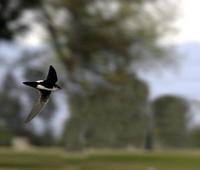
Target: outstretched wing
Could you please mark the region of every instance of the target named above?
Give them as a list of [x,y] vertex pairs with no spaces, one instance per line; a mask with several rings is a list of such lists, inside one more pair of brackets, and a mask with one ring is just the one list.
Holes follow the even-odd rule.
[[43,90],[39,92],[40,95],[39,99],[34,105],[30,113],[26,119],[25,122],[26,123],[30,122],[37,114],[39,114],[44,107],[45,105],[48,101],[49,97],[51,93],[50,91]]
[[49,68],[49,70],[46,80],[49,81],[54,84],[55,83],[57,82],[57,75],[55,70],[53,66],[51,65]]

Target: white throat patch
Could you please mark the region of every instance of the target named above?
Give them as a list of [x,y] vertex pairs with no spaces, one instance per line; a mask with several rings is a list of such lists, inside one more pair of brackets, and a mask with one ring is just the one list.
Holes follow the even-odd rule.
[[54,91],[58,90],[58,88],[57,87],[49,88],[46,87],[42,85],[37,85],[37,87],[36,88],[41,90]]

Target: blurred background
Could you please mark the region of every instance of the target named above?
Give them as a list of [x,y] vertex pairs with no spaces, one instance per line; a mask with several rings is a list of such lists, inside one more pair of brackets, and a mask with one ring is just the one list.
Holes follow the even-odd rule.
[[[194,0],[105,0],[12,0],[0,0],[0,111],[0,146],[5,147],[23,148],[42,147],[60,147],[67,151],[79,151],[92,148],[133,149],[140,149],[151,150],[173,148],[200,148],[200,110],[199,103],[200,97],[199,52],[200,42],[199,25],[197,17],[200,13],[198,9],[199,2]],[[25,119],[38,96],[37,92],[23,85],[22,81],[39,80],[45,78],[50,64],[56,68],[62,90],[52,94],[51,98],[45,109],[30,123],[24,124]]]

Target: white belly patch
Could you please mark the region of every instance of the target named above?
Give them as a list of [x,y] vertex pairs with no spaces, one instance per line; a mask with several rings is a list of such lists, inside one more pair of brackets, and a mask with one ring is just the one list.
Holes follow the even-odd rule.
[[51,88],[48,88],[42,85],[37,85],[37,88],[41,90],[54,91],[59,89],[55,87]]
[[39,80],[37,81],[36,82],[40,83],[45,81],[43,80]]

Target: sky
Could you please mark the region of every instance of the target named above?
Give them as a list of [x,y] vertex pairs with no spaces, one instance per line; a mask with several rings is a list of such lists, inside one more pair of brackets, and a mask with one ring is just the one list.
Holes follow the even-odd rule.
[[178,44],[186,42],[200,42],[200,24],[199,20],[200,12],[200,1],[196,0],[175,0],[179,2],[178,5],[180,9],[180,10],[177,20],[175,24],[177,27],[179,32],[175,37],[174,39],[175,43],[179,43]]
[[200,49],[200,32],[200,1],[194,0],[177,0],[179,9],[178,13],[178,17],[174,23],[174,27],[177,29],[177,33],[170,37],[170,35],[167,41],[176,46],[179,54],[180,54],[178,67],[175,69],[171,69],[163,70],[163,72],[155,75],[155,72],[145,73],[140,74],[141,78],[148,82],[150,89],[150,98],[152,99],[161,95],[168,94],[174,94],[178,95],[183,96],[192,100],[200,100]]

